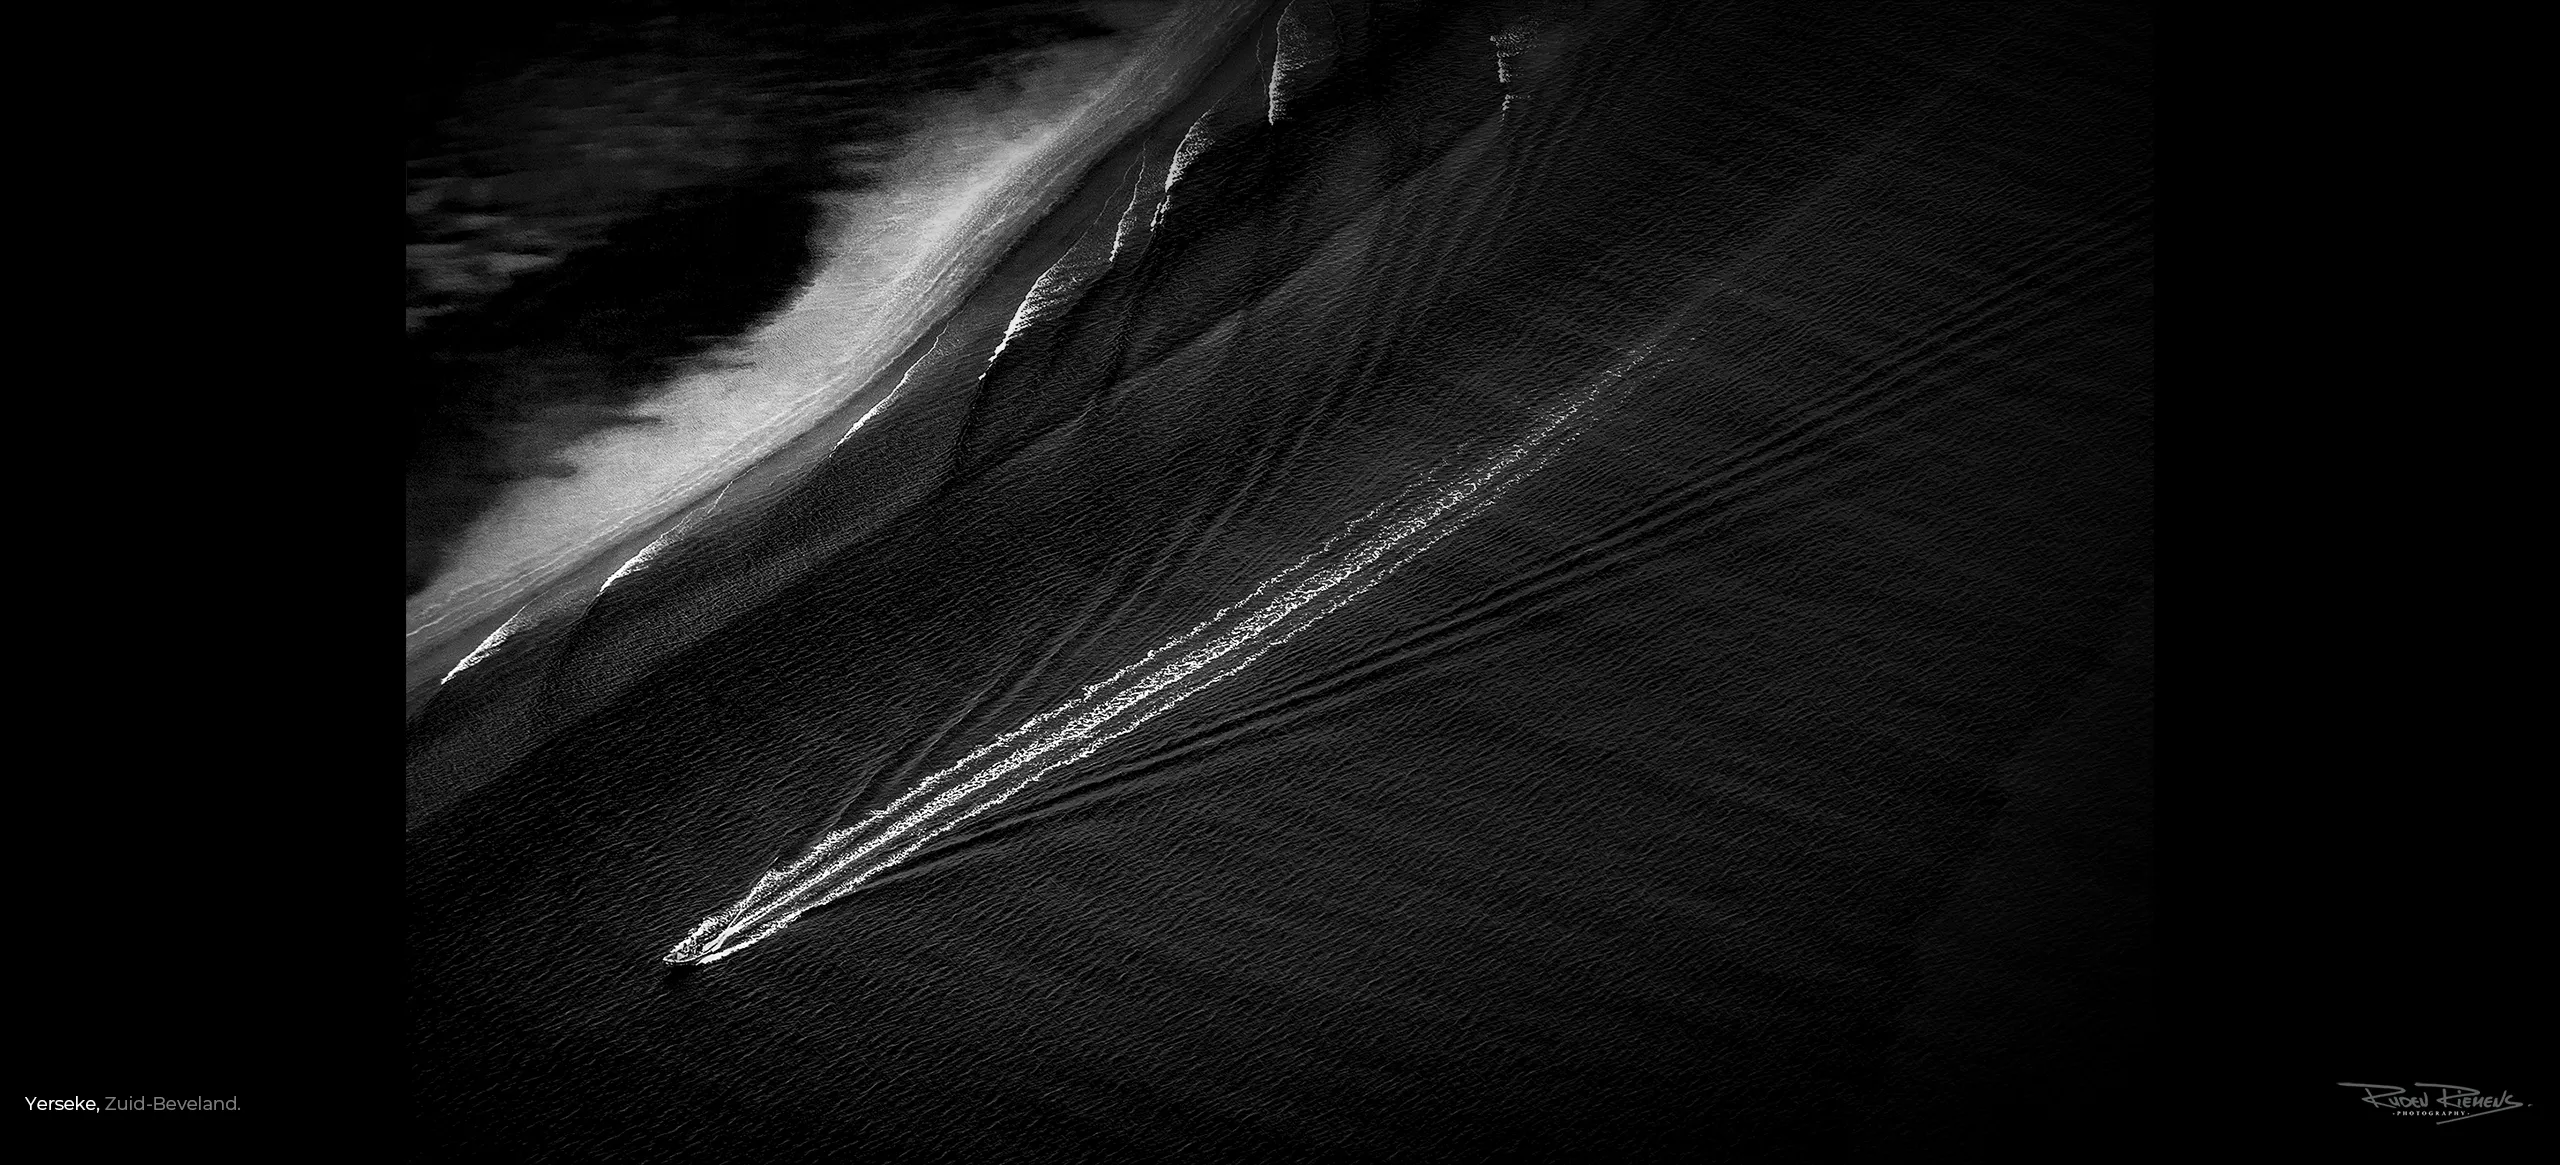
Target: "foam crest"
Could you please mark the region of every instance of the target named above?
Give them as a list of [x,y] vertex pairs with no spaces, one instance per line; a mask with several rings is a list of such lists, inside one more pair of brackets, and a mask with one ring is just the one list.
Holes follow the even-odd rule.
[[520,609],[469,653],[456,663],[439,681],[439,685],[448,682],[465,670],[476,665],[494,653],[524,622],[532,607],[530,603]]
[[439,649],[440,641],[584,567],[596,555],[696,501],[841,409],[958,304],[1134,120],[1155,117],[1191,88],[1256,10],[1238,0],[1166,8],[1153,23],[1131,23],[1122,34],[1061,43],[1022,57],[1019,68],[973,92],[931,95],[903,113],[903,137],[890,152],[849,150],[842,159],[846,189],[833,195],[815,249],[822,255],[804,287],[736,343],[738,358],[647,387],[652,425],[621,426],[590,434],[559,452],[576,473],[515,482],[457,539],[437,576],[408,603],[408,637],[413,658]]
[[730,487],[724,486],[709,504],[694,511],[655,539],[610,574],[598,588],[597,594],[601,595],[618,581],[644,567],[667,547],[673,544],[711,513],[716,512]]
[[1151,230],[1160,226],[1170,205],[1171,193],[1184,172],[1207,146],[1209,141],[1208,124],[1215,111],[1213,107],[1193,122],[1178,145],[1166,173],[1162,191],[1150,226]]
[[1294,74],[1303,72],[1313,50],[1312,37],[1304,21],[1299,17],[1296,4],[1291,3],[1276,25],[1274,57],[1270,73],[1266,118],[1268,124],[1275,124],[1283,117]]
[[1494,47],[1494,58],[1498,82],[1504,91],[1502,109],[1507,110],[1514,99],[1510,89],[1513,78],[1509,65],[1510,59],[1525,50],[1537,26],[1534,20],[1524,19],[1514,22],[1498,34],[1487,36]]

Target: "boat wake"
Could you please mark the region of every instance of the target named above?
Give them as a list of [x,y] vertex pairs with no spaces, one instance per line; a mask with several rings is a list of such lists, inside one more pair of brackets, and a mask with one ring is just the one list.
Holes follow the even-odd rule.
[[1453,480],[1438,469],[1350,523],[1296,563],[1258,584],[1248,594],[1120,670],[925,778],[890,803],[821,839],[791,865],[764,873],[741,899],[703,921],[662,957],[670,964],[709,963],[728,957],[778,933],[806,912],[835,901],[899,866],[939,839],[1008,802],[1024,790],[1080,761],[1200,692],[1231,678],[1328,616],[1357,600],[1389,575],[1465,525],[1560,453],[1580,430],[1573,424],[1650,353],[1651,344],[1619,360],[1530,431]]

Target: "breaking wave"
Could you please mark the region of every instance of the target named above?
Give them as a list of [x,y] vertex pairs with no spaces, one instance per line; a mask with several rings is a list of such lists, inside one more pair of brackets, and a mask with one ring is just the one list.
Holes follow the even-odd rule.
[[1172,190],[1185,171],[1206,147],[1209,140],[1208,126],[1215,109],[1202,113],[1188,129],[1176,149],[1165,176],[1162,191],[1149,229],[1161,226],[1165,213],[1169,209]]
[[610,574],[598,588],[597,594],[601,595],[618,581],[644,567],[668,547],[672,545],[710,514],[717,511],[729,490],[725,485],[708,505],[698,508],[654,540]]
[[1238,0],[1167,9],[1159,18],[1134,8],[1121,34],[1051,46],[1020,58],[1019,69],[967,93],[928,97],[902,113],[899,142],[885,155],[868,146],[848,146],[838,160],[848,189],[827,196],[818,270],[788,303],[739,339],[740,360],[696,371],[652,388],[645,408],[659,423],[594,433],[562,451],[576,474],[515,482],[462,537],[437,577],[409,603],[407,632],[413,656],[578,569],[602,551],[701,498],[846,405],[957,305],[1031,226],[1066,196],[1085,169],[1135,121],[1153,118],[1192,87],[1255,7]]
[[[1111,263],[1119,248],[1120,223],[1111,215],[1091,222],[1072,244],[1038,278],[1022,300],[986,365],[989,371],[1016,338],[1035,324],[1071,303]],[[1132,177],[1132,198],[1143,183]],[[1142,171],[1143,157],[1132,169]]]
[[1294,3],[1283,14],[1276,26],[1274,57],[1270,72],[1266,118],[1268,124],[1275,124],[1284,116],[1294,74],[1303,71],[1312,50],[1312,38]]
[[532,607],[530,603],[522,607],[504,623],[461,659],[438,681],[439,685],[449,682],[456,676],[489,657],[524,624]]

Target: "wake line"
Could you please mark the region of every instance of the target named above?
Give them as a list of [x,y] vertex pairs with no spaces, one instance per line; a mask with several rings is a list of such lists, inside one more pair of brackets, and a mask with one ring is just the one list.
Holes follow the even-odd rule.
[[1651,353],[1650,343],[1603,371],[1592,386],[1522,437],[1456,481],[1438,486],[1438,469],[1417,482],[1425,496],[1409,502],[1414,485],[1355,519],[1313,551],[1192,628],[920,782],[893,802],[822,838],[792,865],[764,873],[742,899],[705,919],[662,957],[669,964],[714,963],[779,932],[807,911],[837,900],[901,864],[954,829],[1005,803],[1024,789],[1088,757],[1198,693],[1241,673],[1270,652],[1366,594],[1378,583],[1486,511],[1504,494],[1552,461],[1571,437],[1565,426]]

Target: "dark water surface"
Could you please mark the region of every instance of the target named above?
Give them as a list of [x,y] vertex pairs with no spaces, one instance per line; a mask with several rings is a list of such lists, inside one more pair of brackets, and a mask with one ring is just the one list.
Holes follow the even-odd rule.
[[[1343,5],[1306,7],[1330,70],[1274,124],[1241,88],[1152,236],[978,379],[956,364],[789,495],[608,591],[573,629],[456,683],[412,730],[412,781],[476,783],[409,832],[415,1138],[420,1159],[1033,1160],[1642,1159],[1856,1145],[1957,1120],[1956,1082],[2024,1086],[2056,1064],[2139,1046],[2147,946],[2151,207],[2148,14],[2112,6],[1846,12],[1793,5]],[[672,973],[658,956],[757,877],[927,773],[1140,659],[1424,476],[1486,457],[1613,366],[1630,368],[1541,472],[1317,627],[733,959]],[[2030,932],[2037,999],[2082,1023],[2005,1029],[2006,1061],[1972,1044],[2024,981],[1985,952]]]

